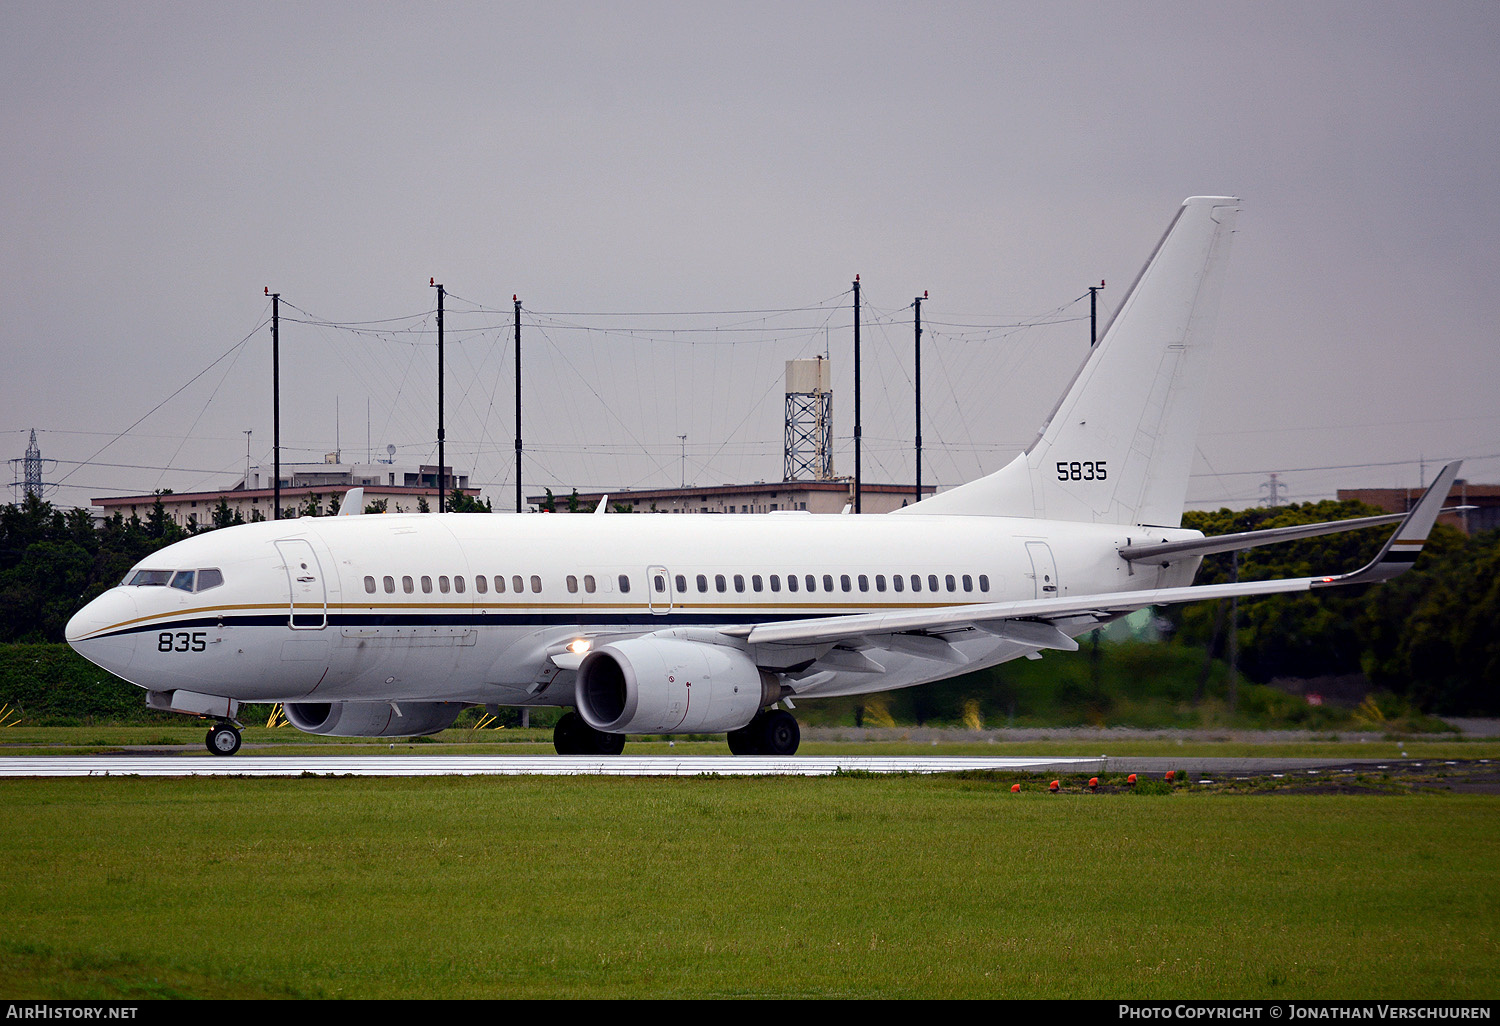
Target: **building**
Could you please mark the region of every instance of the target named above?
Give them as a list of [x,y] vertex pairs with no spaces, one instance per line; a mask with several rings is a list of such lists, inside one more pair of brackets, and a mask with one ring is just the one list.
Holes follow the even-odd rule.
[[[1464,479],[1456,479],[1447,499],[1448,506],[1473,506],[1478,508],[1466,512],[1442,514],[1438,520],[1471,535],[1500,528],[1500,485],[1488,484],[1472,484]],[[1423,489],[1419,487],[1403,488],[1339,489],[1336,495],[1339,501],[1359,501],[1393,513],[1406,513],[1422,495]]]
[[[826,481],[786,481],[621,491],[580,493],[577,498],[579,511],[592,511],[607,494],[611,505],[626,505],[636,512],[678,513],[762,513],[788,510],[838,514],[853,503],[853,480]],[[885,513],[910,504],[915,498],[914,486],[861,483],[861,512]],[[554,506],[560,511],[566,511],[570,495],[554,495]],[[544,506],[546,496],[528,496],[528,503],[539,509]],[[923,486],[923,496],[934,494],[935,486]]]
[[[311,504],[320,515],[329,515],[350,488],[364,487],[364,505],[384,503],[387,512],[417,512],[424,501],[431,509],[437,507],[438,470],[436,466],[398,466],[386,463],[346,464],[335,461],[331,456],[321,463],[281,465],[281,502],[284,518],[300,516]],[[214,514],[223,502],[246,522],[273,519],[275,495],[271,468],[252,466],[244,480],[228,489],[186,493],[152,494],[94,498],[92,502],[106,519],[119,511],[127,520],[134,515],[145,519],[160,497],[165,512],[184,530],[212,526]],[[480,490],[470,488],[467,475],[455,475],[449,466],[444,475],[445,490],[477,498]]]

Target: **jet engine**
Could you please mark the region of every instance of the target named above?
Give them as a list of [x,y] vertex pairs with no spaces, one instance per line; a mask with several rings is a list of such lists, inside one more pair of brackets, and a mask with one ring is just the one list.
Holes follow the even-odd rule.
[[730,647],[678,639],[645,637],[610,643],[586,655],[579,668],[575,688],[575,704],[580,715],[593,729],[615,733],[712,733],[742,728],[763,708],[781,696],[778,678],[759,669],[743,651]]
[[288,719],[297,729],[313,734],[352,737],[380,737],[425,735],[435,733],[447,728],[465,706],[460,703],[404,702],[347,702],[343,703],[285,703],[284,709]]

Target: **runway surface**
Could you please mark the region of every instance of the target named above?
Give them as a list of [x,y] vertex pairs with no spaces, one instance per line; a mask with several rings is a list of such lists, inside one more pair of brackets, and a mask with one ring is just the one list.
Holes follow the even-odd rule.
[[949,773],[967,770],[1008,771],[1078,770],[1103,766],[1101,758],[871,757],[622,756],[602,757],[519,756],[314,756],[218,757],[206,756],[159,756],[21,757],[0,759],[0,777],[122,776],[302,776],[573,775],[647,776],[750,775],[826,776],[841,772],[884,773]]

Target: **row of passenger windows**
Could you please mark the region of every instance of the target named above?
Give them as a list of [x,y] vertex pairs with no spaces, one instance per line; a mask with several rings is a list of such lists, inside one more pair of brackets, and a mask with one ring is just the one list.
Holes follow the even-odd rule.
[[[869,592],[873,583],[873,590],[881,594],[887,591],[904,592],[909,587],[911,592],[922,592],[925,586],[928,592],[944,591],[974,593],[976,580],[974,575],[892,574],[889,579],[883,574],[832,575],[786,574],[784,581],[786,591],[793,593],[803,590],[810,592],[818,592],[820,580],[822,592]],[[767,589],[776,594],[783,590],[783,577],[778,574],[767,575],[753,574],[748,577],[749,591],[760,593]],[[729,576],[718,574],[712,578],[713,591],[727,593],[731,586],[736,594],[747,591],[747,576],[740,574]],[[666,575],[660,571],[653,575],[653,587],[656,593],[665,595],[667,588]],[[708,575],[698,573],[694,580],[697,592],[706,594],[711,589]],[[688,593],[687,575],[676,574],[673,581],[678,594]],[[990,589],[989,575],[981,574],[977,576],[978,592],[987,594]]]
[[[494,577],[476,576],[472,579],[474,593],[489,594],[492,580],[494,593],[501,594],[512,592],[518,594],[527,592],[540,593],[543,588],[542,579],[538,574],[527,577],[495,575]],[[400,579],[400,590],[406,594],[415,594],[420,586],[421,593],[430,594],[434,592],[434,583],[439,594],[465,594],[469,585],[464,576],[439,575],[435,577],[423,575],[418,578],[403,575]],[[365,592],[373,594],[382,589],[387,594],[396,594],[398,580],[392,576],[383,576],[378,587],[375,576],[366,576],[364,580]],[[598,585],[593,575],[584,575],[582,579],[583,590],[591,594],[596,592]],[[567,588],[570,593],[578,593],[580,584],[579,577],[569,574],[566,579]],[[629,575],[620,574],[617,580],[620,593],[630,592]]]
[[[988,575],[893,574],[888,578],[883,574],[799,575],[717,574],[712,577],[712,590],[719,593],[736,593],[769,591],[773,593],[805,591],[811,593],[822,592],[871,592],[903,592],[929,592],[970,593],[991,591]],[[543,585],[540,575],[496,577],[477,576],[472,579],[474,593],[485,594],[490,591],[492,580],[494,593],[526,593],[541,593]],[[404,576],[400,577],[400,590],[406,594],[438,592],[464,594],[468,586],[465,576]],[[569,593],[595,594],[600,586],[594,575],[567,575],[565,584]],[[387,594],[396,594],[398,580],[392,576],[383,576],[378,585],[375,576],[365,576],[365,592],[375,594],[382,589]],[[652,586],[655,593],[666,595],[668,586],[666,573],[658,571],[653,574]],[[673,582],[677,595],[689,592],[688,575],[675,574]],[[710,592],[710,577],[704,573],[694,576],[697,593]],[[630,578],[622,573],[617,579],[619,592],[630,593]]]

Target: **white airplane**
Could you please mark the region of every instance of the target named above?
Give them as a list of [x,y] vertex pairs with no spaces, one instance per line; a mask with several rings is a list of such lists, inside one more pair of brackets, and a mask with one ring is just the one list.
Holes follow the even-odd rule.
[[[468,706],[574,707],[556,724],[555,747],[563,754],[618,754],[627,735],[725,732],[735,754],[792,754],[800,742],[793,701],[882,691],[935,681],[1045,650],[1077,650],[1076,637],[1140,607],[1379,581],[1412,565],[1459,468],[1448,464],[1410,514],[1212,538],[1180,528],[1217,299],[1239,201],[1229,197],[1187,199],[1035,442],[1000,471],[886,515],[826,516],[787,512],[740,516],[439,514],[347,515],[257,523],[200,534],[156,552],[70,620],[66,640],[86,658],[147,690],[148,706],[212,719],[208,749],[226,755],[238,750],[240,704],[281,702],[295,727],[316,734],[374,737],[421,735],[443,730]],[[1401,523],[1372,564],[1345,575],[1192,587],[1202,555],[1394,521]],[[357,513],[363,497],[352,493],[342,510]]]

